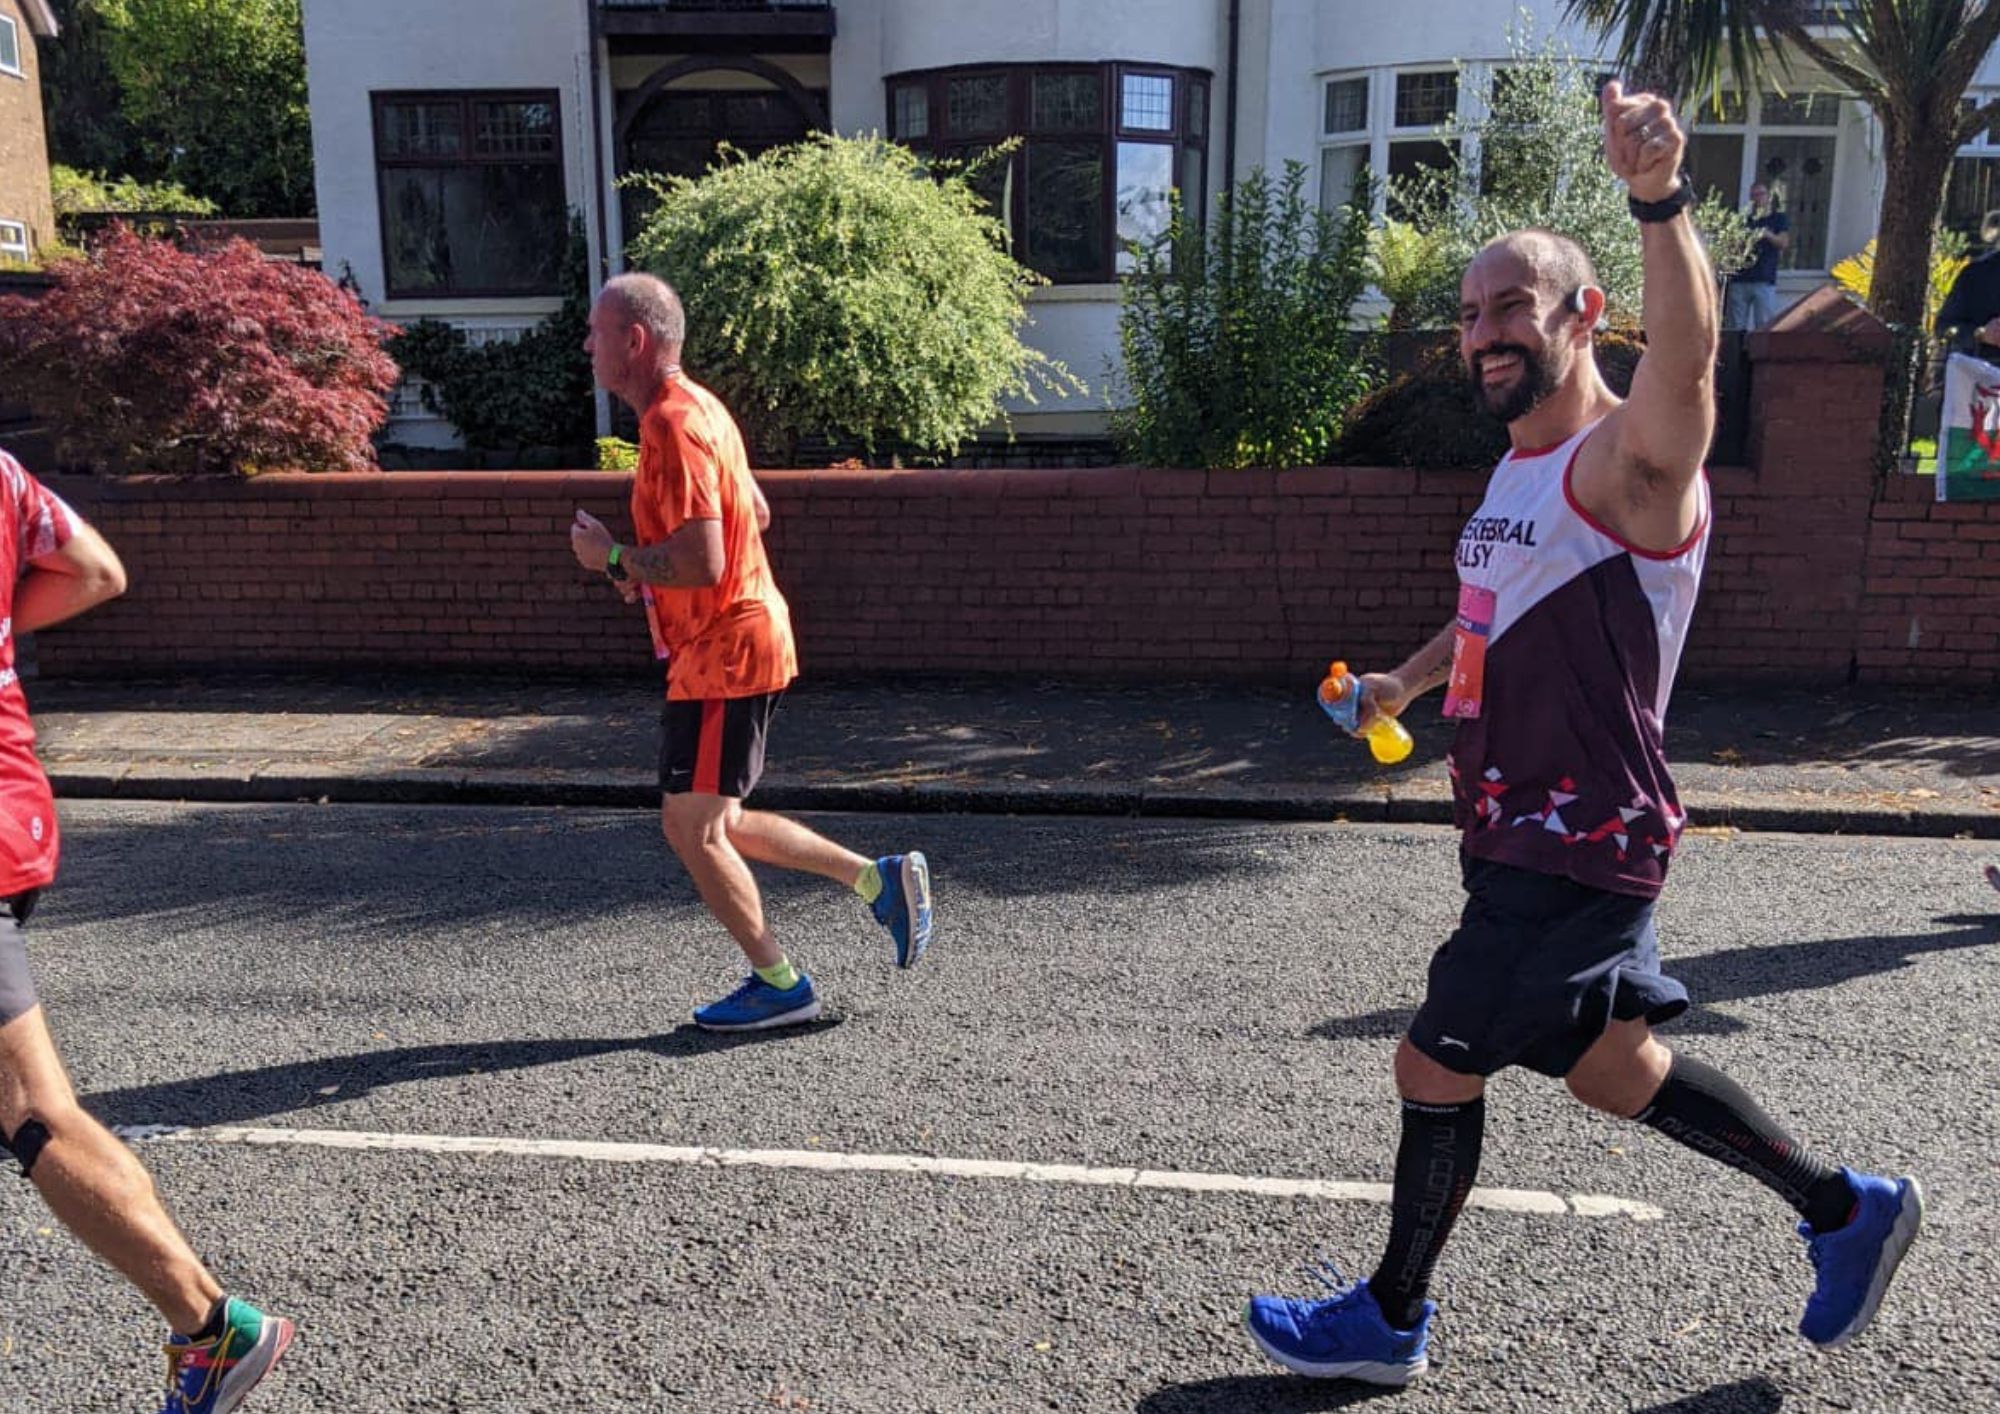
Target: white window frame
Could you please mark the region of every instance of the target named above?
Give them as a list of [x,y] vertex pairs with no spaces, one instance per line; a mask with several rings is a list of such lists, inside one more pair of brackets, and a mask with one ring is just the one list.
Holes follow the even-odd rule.
[[[1325,153],[1339,149],[1360,149],[1363,154],[1363,165],[1372,171],[1380,171],[1375,154],[1375,105],[1380,88],[1379,71],[1360,70],[1328,73],[1319,76],[1319,113],[1318,157],[1315,180],[1321,184],[1320,203],[1323,209],[1335,209],[1344,204],[1348,193],[1332,193],[1325,190]],[[1326,129],[1327,96],[1333,85],[1358,80],[1366,85],[1360,127],[1332,133]]]
[[1692,126],[1692,136],[1740,136],[1743,140],[1743,157],[1735,203],[1740,209],[1748,200],[1750,187],[1760,181],[1762,143],[1765,138],[1809,137],[1831,137],[1833,141],[1832,175],[1827,194],[1827,265],[1816,267],[1780,267],[1781,276],[1805,277],[1824,276],[1837,256],[1832,247],[1833,226],[1843,193],[1844,130],[1854,97],[1844,92],[1824,88],[1813,92],[1837,98],[1837,113],[1832,125],[1766,125],[1762,118],[1764,96],[1762,91],[1745,95],[1743,122],[1732,123],[1696,120]]
[[[2000,128],[2000,118],[1996,118],[1956,149],[1953,160],[1976,160],[2000,165],[2000,139],[1996,139],[1995,131]],[[1964,99],[1974,109],[1982,108],[2000,98],[2000,89],[1968,89]],[[1971,242],[1976,253],[1978,242],[1976,235]]]
[[[0,260],[11,259],[26,263],[33,257],[29,230],[26,222],[0,216]],[[18,233],[18,239],[10,240],[7,235],[10,231]]]
[[[1481,94],[1495,65],[1481,61],[1454,65],[1435,62],[1354,70],[1327,71],[1317,75],[1319,97],[1316,182],[1323,186],[1325,152],[1331,148],[1358,147],[1365,149],[1367,166],[1381,184],[1386,182],[1390,149],[1399,142],[1456,142],[1464,153],[1467,124],[1485,101]],[[1456,81],[1453,112],[1443,124],[1395,126],[1395,92],[1401,75],[1451,73]],[[1368,82],[1365,129],[1336,134],[1325,132],[1325,100],[1328,87],[1334,83],[1365,78]],[[1379,220],[1386,215],[1386,185],[1378,185],[1372,214]],[[1335,206],[1345,199],[1345,193],[1330,198]],[[1321,190],[1321,206],[1328,205],[1329,195]]]
[[26,80],[25,59],[23,56],[22,41],[19,24],[12,16],[0,15],[0,24],[12,37],[14,53],[14,63],[10,64],[0,57],[0,73]]

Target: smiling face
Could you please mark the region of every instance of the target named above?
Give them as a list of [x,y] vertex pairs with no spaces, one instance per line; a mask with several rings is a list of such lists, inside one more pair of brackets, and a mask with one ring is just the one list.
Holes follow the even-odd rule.
[[1473,260],[1461,284],[1460,350],[1475,402],[1485,411],[1509,425],[1532,412],[1572,375],[1576,364],[1579,317],[1568,305],[1570,291],[1553,289],[1549,273],[1522,250],[1505,244],[1489,247]]

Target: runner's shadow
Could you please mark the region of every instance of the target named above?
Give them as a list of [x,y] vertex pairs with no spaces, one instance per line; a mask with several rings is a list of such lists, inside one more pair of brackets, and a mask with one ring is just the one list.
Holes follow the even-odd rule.
[[629,1052],[649,1052],[668,1059],[682,1059],[786,1039],[808,1039],[838,1027],[841,1018],[828,1017],[807,1026],[748,1033],[709,1033],[686,1023],[674,1031],[654,1036],[479,1042],[402,1048],[310,1060],[95,1093],[84,1097],[86,1108],[110,1125],[156,1124],[202,1126],[237,1124],[352,1102],[385,1087],[519,1070]]
[[1720,1386],[1670,1402],[1635,1410],[1633,1414],[1771,1414],[1784,1406],[1784,1393],[1767,1378],[1756,1377],[1727,1385]]
[[1313,1381],[1290,1375],[1261,1375],[1218,1378],[1168,1387],[1145,1397],[1135,1407],[1135,1414],[1242,1414],[1253,1409],[1261,1414],[1319,1414],[1324,1411],[1344,1409],[1376,1399],[1401,1395],[1405,1391],[1345,1381]]
[[[1705,1005],[1836,986],[1859,978],[1908,968],[1919,955],[2000,944],[2000,915],[1954,914],[1934,919],[1952,931],[1905,935],[1832,939],[1801,943],[1756,946],[1665,961],[1665,972],[1685,983],[1695,1005],[1666,1027],[1680,1034],[1729,1035],[1750,1029],[1748,1023]],[[1399,1007],[1325,1021],[1308,1033],[1325,1041],[1396,1039],[1406,1033],[1414,1008]]]

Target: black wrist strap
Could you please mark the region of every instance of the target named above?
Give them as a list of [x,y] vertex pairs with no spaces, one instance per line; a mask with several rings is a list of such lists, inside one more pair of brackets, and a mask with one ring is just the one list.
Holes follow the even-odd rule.
[[1672,220],[1693,204],[1695,198],[1691,182],[1684,175],[1678,187],[1673,194],[1659,201],[1643,202],[1628,195],[1628,207],[1632,216],[1638,221],[1644,223],[1660,223]]

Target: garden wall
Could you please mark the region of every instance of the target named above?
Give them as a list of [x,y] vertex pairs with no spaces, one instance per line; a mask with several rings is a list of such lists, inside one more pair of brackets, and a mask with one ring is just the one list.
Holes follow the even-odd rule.
[[[1462,520],[1477,506],[1485,472],[1357,468],[1218,472],[1114,469],[919,472],[777,471],[760,476],[773,507],[772,558],[795,613],[805,671],[815,674],[986,672],[1187,678],[1305,678],[1336,654],[1375,665],[1399,658],[1445,624],[1456,596],[1450,555]],[[53,483],[110,536],[132,570],[126,598],[39,639],[41,672],[71,676],[284,668],[475,669],[542,674],[647,672],[644,621],[570,559],[566,529],[578,505],[623,528],[629,478],[609,473],[457,473],[261,477],[250,482],[62,479]],[[1866,348],[1828,332],[1755,335],[1749,466],[1714,469],[1718,529],[1683,680],[1879,681],[2000,684],[2000,504],[1936,506],[1926,478],[1879,478],[1873,465],[1881,370]]]

